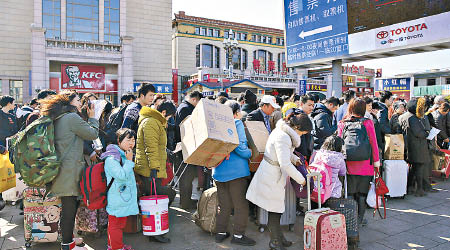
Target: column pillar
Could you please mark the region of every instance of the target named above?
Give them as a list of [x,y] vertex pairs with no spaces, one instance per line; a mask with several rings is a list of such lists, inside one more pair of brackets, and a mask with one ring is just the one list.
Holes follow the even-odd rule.
[[342,96],[342,60],[340,59],[336,60],[333,60],[332,63],[332,89],[331,96],[333,96],[339,98]]
[[133,88],[134,73],[133,68],[133,37],[129,36],[125,36],[121,38],[122,40],[122,61],[120,82],[118,87],[119,93],[119,97],[120,95],[128,90]]
[[104,0],[99,0],[99,42],[104,42]]
[[45,36],[45,28],[39,27],[33,24],[32,23],[31,30],[32,34],[31,47],[31,69],[32,89],[40,88],[41,89],[48,88],[49,84],[48,83],[48,79],[46,79],[46,54],[45,49],[46,45]]
[[66,28],[67,18],[67,9],[66,0],[61,0],[61,21],[60,19],[61,27],[61,39],[63,40],[67,39],[67,32]]

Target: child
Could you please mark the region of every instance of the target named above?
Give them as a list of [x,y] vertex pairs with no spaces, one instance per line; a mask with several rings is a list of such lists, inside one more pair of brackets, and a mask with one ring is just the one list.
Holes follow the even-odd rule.
[[139,212],[137,201],[137,191],[134,173],[133,150],[135,143],[136,135],[134,131],[130,129],[124,128],[117,131],[118,145],[111,144],[107,146],[106,151],[100,158],[105,159],[105,171],[108,185],[114,177],[113,183],[107,194],[107,205],[106,209],[108,213],[108,250],[134,250],[129,246],[123,244],[123,229],[126,224],[127,216],[133,215],[137,215]]
[[346,176],[346,167],[345,158],[342,152],[342,149],[344,142],[342,138],[336,135],[332,135],[327,138],[322,146],[320,150],[316,151],[313,157],[312,164],[318,165],[322,165],[331,167],[332,171],[332,187],[331,198],[340,198],[342,191],[342,185],[338,177],[339,176]]

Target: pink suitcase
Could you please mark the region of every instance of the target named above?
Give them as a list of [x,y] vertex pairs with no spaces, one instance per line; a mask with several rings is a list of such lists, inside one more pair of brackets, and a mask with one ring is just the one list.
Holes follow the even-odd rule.
[[347,242],[346,227],[344,215],[341,214],[328,208],[321,208],[321,203],[320,199],[321,195],[320,185],[316,185],[318,186],[319,209],[311,210],[310,182],[310,178],[313,177],[314,181],[318,181],[320,183],[321,174],[317,172],[313,172],[307,175],[308,210],[305,215],[304,222],[304,250],[341,250],[348,249]]

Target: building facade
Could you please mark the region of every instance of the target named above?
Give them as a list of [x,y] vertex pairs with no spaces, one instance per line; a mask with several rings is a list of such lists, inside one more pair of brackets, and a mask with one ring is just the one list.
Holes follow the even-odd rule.
[[146,82],[170,85],[172,81],[171,64],[171,40],[172,0],[149,1],[139,0],[26,0],[22,1],[4,0],[0,9],[0,66],[1,94],[9,94],[14,96],[18,102],[28,102],[39,90],[49,88],[56,90],[69,89],[76,89],[80,92],[93,92],[106,99],[116,102],[121,93],[131,91],[136,83]]
[[[178,75],[187,77],[192,81],[223,81],[223,79],[238,81],[244,79],[249,79],[263,86],[281,94],[291,94],[298,89],[298,83],[292,70],[286,68],[285,58],[284,35],[283,30],[224,21],[191,16],[182,11],[176,13],[172,24],[173,28],[172,47],[172,67],[178,70]],[[231,54],[232,78],[227,72],[229,68],[228,56],[224,46],[224,39],[237,39],[238,44]],[[186,86],[180,81],[179,88],[182,93],[192,82]]]

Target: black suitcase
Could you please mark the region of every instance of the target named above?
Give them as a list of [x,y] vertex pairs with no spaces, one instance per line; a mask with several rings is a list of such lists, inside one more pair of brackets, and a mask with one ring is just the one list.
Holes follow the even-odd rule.
[[341,213],[344,215],[346,222],[346,228],[348,243],[351,244],[351,243],[356,244],[359,242],[358,216],[358,205],[356,200],[347,198],[347,177],[345,176],[344,186],[345,192],[345,198],[331,198],[327,200],[327,204],[329,208],[333,210]]

